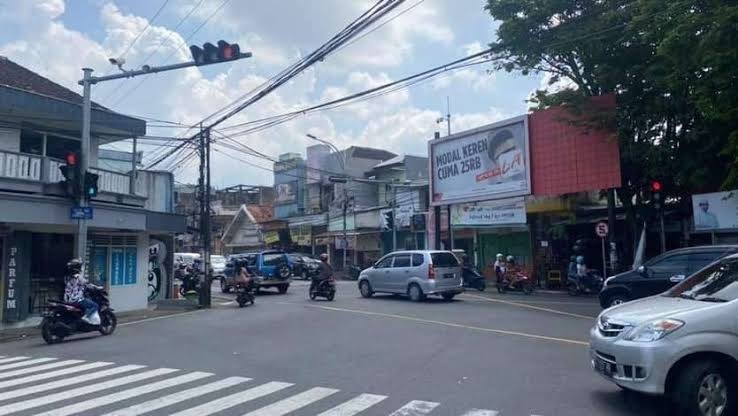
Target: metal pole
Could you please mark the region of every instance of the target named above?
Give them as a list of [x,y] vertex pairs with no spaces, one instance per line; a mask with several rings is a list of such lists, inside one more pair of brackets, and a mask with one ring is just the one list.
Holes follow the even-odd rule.
[[660,233],[661,251],[663,254],[666,250],[665,227],[664,220],[664,216],[662,212],[659,216],[660,224]]
[[397,230],[396,224],[397,220],[396,219],[397,197],[397,186],[392,186],[393,191],[392,210],[392,250],[393,252],[397,250],[397,234],[396,230]]
[[[83,78],[82,82],[83,86],[82,125],[80,153],[81,154],[79,182],[79,188],[84,191],[84,177],[89,167],[90,145],[91,113],[91,87],[92,83],[91,79],[93,70],[89,68],[83,68]],[[82,274],[85,275],[87,258],[86,254],[87,242],[87,222],[84,218],[78,221],[77,238],[77,242],[75,250],[75,257],[82,259]],[[83,195],[80,197],[79,204],[82,208],[88,205],[83,191]]]
[[135,136],[133,139],[132,159],[132,163],[130,181],[130,194],[135,196],[136,192],[135,190],[137,171],[137,139]]
[[447,124],[447,135],[451,136],[451,123],[450,104],[450,100],[448,95],[447,97],[447,114],[446,118]]
[[451,219],[451,205],[447,205],[447,223],[449,239],[449,250],[453,250],[454,248],[454,237],[452,224]]
[[603,267],[602,271],[603,275],[603,279],[607,277],[606,260],[605,239],[604,237],[601,238],[602,256],[602,263]]
[[434,206],[434,228],[435,238],[434,245],[433,249],[440,250],[441,246],[441,206]]
[[205,274],[205,287],[204,306],[208,308],[211,306],[211,281],[210,266],[211,244],[211,227],[210,204],[211,177],[210,140],[210,130],[209,128],[205,130],[205,155],[206,165],[205,198],[205,258],[203,262]]
[[348,198],[347,193],[346,186],[348,182],[345,182],[343,190],[344,195],[343,208],[343,244],[342,242],[343,250],[343,268],[345,271],[347,264],[347,247],[348,243],[347,238],[347,220]]
[[[204,264],[206,254],[205,249],[205,238],[204,234],[205,226],[205,145],[205,137],[202,123],[200,123],[200,128],[198,148],[200,160],[199,171],[198,189],[199,199],[199,237],[201,261],[200,264]],[[199,307],[205,307],[205,290],[204,273],[197,269],[200,284],[199,293]]]
[[[608,241],[611,247],[614,247],[616,240],[616,225],[615,202],[615,193],[614,188],[610,188],[607,192],[608,221],[609,232],[608,237]],[[614,272],[618,270],[617,259],[617,254],[616,250],[610,249],[610,260],[611,268]]]

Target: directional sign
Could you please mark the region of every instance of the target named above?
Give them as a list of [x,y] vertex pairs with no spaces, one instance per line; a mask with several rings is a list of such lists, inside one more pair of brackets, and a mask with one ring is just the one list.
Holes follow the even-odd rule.
[[605,238],[608,234],[609,230],[607,223],[603,222],[600,222],[596,224],[595,231],[597,235],[601,238]]
[[73,206],[70,211],[70,218],[80,220],[84,219],[89,220],[93,219],[93,207],[87,207]]

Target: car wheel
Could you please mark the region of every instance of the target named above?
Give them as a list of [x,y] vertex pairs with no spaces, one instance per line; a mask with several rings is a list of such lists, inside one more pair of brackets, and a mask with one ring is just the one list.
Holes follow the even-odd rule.
[[221,278],[220,281],[221,292],[224,293],[229,293],[231,289],[230,288],[227,283],[227,281],[225,278]]
[[622,294],[615,294],[608,299],[607,306],[610,307],[616,306],[625,303],[629,301],[629,299],[626,295]]
[[281,285],[279,286],[278,287],[278,292],[281,294],[285,294],[287,292],[289,285]]
[[411,284],[408,289],[408,294],[410,298],[413,302],[418,302],[422,301],[425,297],[419,285],[415,284]]
[[443,295],[442,293],[442,298],[447,301],[451,301],[454,299],[455,295],[454,293],[444,293]]
[[736,407],[736,395],[733,381],[728,371],[717,362],[709,360],[703,360],[690,363],[679,371],[673,383],[673,388],[670,393],[677,408],[677,414],[685,416],[725,416],[734,414]]
[[366,298],[370,298],[373,294],[370,284],[367,280],[362,280],[359,285],[360,292],[362,297]]
[[278,270],[278,277],[282,279],[285,279],[291,276],[291,269],[286,265],[282,265]]

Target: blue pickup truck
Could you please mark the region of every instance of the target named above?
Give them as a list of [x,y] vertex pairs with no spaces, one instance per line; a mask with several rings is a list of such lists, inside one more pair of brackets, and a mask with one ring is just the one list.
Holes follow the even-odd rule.
[[236,254],[229,256],[224,272],[224,276],[220,279],[221,291],[228,294],[235,285],[235,279],[239,265],[245,264],[250,273],[255,276],[254,284],[257,291],[262,288],[276,287],[281,294],[286,293],[291,282],[291,271],[287,256],[283,251],[263,251],[262,252],[244,253]]

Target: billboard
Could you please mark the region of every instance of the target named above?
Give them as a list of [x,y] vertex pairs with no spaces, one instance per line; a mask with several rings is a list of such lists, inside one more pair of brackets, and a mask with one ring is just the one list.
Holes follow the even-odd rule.
[[521,116],[431,141],[429,143],[431,190],[431,204],[438,205],[485,200],[531,194],[529,145],[527,116]]
[[525,203],[522,197],[503,200],[490,201],[474,204],[462,204],[452,205],[451,212],[451,221],[453,226],[474,226],[497,225],[525,224],[527,219]]
[[276,193],[275,204],[281,204],[292,203],[296,201],[297,197],[297,181],[286,182],[288,183],[275,184]]
[[694,227],[696,231],[713,231],[734,229],[738,229],[738,189],[732,191],[693,195],[692,199],[694,219]]

